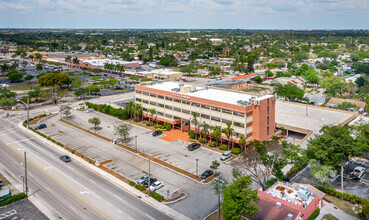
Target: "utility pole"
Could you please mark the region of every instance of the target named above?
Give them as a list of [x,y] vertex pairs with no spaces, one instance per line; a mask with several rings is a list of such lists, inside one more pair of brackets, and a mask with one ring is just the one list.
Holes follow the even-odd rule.
[[27,99],[27,103],[26,103],[21,100],[18,100],[25,105],[26,105],[27,111],[27,129],[29,129],[29,96]]
[[149,171],[148,186],[148,197],[150,197],[150,186],[151,172],[150,167],[151,157],[149,154]]
[[218,220],[220,220],[220,211],[221,213],[220,206],[220,201],[221,203],[220,199],[220,195],[222,191],[221,182],[222,184],[224,183],[219,177],[216,179],[218,191],[217,193],[218,195]]
[[135,149],[137,152],[137,135],[135,135]]
[[198,163],[199,159],[196,159],[196,179],[198,176]]
[[[341,190],[343,196],[343,162],[342,160],[341,169]],[[343,200],[343,197],[340,199]]]
[[25,182],[25,189],[26,197],[28,197],[28,188],[27,173],[27,161],[26,152],[24,152],[24,156],[25,170],[25,178],[24,176]]
[[306,117],[308,117],[308,104],[306,102]]

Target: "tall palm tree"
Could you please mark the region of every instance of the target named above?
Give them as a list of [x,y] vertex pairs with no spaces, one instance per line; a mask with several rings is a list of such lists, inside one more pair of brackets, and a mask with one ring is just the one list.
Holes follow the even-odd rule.
[[135,104],[133,100],[130,100],[125,107],[127,112],[130,116],[131,121],[133,117],[134,105]]
[[15,69],[19,67],[19,63],[16,61],[14,61],[10,67],[11,70],[17,70]]
[[230,126],[232,126],[232,123],[230,122],[226,122],[227,127],[223,129],[223,133],[226,135],[228,142],[228,151],[230,148],[230,138],[233,134],[234,129]]
[[40,53],[36,53],[34,56],[36,60],[40,61],[42,59],[42,55]]
[[[149,112],[151,115],[153,120],[154,114],[155,116],[157,113],[156,109],[152,108],[151,109],[150,107]],[[154,124],[152,120],[152,126],[154,126]]]
[[72,57],[68,55],[68,56],[65,57],[65,62],[69,63],[70,61],[71,63]]
[[1,70],[1,74],[2,72],[4,79],[5,77],[5,72],[9,71],[10,68],[8,64],[4,63],[3,63],[0,68]]
[[141,104],[136,103],[135,105],[134,103],[134,112],[135,118],[137,118],[138,121],[139,119],[142,115],[143,114],[143,110]]
[[195,125],[195,137],[197,140],[197,126],[198,122],[197,117],[200,115],[198,113],[194,112],[191,113],[192,117],[191,123],[192,121]]
[[73,64],[79,64],[80,62],[81,61],[77,58],[79,57],[74,57],[72,61]]
[[240,146],[242,151],[243,151],[246,145],[246,141],[247,139],[246,138],[242,133],[239,140],[239,144]]
[[204,121],[202,125],[202,131],[201,131],[203,134],[205,140],[205,144],[207,144],[207,140],[209,133],[210,128],[211,128],[209,124],[208,124]]
[[212,134],[216,139],[217,147],[219,147],[219,140],[221,136],[222,132],[222,130],[221,126],[216,126],[211,129],[213,130]]
[[34,55],[29,55],[28,58],[32,60],[34,59]]

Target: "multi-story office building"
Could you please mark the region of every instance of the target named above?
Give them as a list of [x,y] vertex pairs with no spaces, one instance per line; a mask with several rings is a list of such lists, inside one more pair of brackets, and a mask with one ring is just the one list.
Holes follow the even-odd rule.
[[[233,132],[232,143],[238,143],[238,138],[242,134],[246,137],[248,143],[253,140],[269,140],[275,133],[275,105],[276,99],[274,95],[254,96],[246,93],[233,91],[211,87],[201,86],[176,82],[152,82],[148,83],[144,83],[135,86],[135,98],[136,102],[141,104],[144,112],[144,117],[152,117],[148,110],[154,108],[158,114],[152,118],[160,122],[169,122],[174,129],[180,129],[183,131],[188,131],[190,125],[192,130],[195,130],[195,125],[191,123],[192,117],[191,113],[195,112],[198,114],[197,121],[202,125],[204,121],[211,126],[217,126],[226,127],[226,122],[232,123]],[[227,140],[223,133],[222,137],[223,141]]]

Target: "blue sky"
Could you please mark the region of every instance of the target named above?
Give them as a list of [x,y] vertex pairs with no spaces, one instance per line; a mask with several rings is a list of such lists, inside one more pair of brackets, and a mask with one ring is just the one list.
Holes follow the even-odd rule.
[[186,28],[207,28],[276,29],[369,29],[369,0],[0,0],[0,28]]

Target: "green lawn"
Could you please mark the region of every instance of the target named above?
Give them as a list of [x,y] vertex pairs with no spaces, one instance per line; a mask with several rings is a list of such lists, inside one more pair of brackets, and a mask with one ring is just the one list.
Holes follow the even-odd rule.
[[33,86],[34,86],[36,85],[32,83],[29,83],[25,84],[17,85],[13,85],[6,87],[10,90],[16,91],[31,90]]
[[330,213],[325,215],[324,214],[323,219],[328,220],[338,220],[338,218],[337,218],[331,214]]
[[353,210],[354,204],[350,202],[343,200],[339,199],[339,198],[328,195],[326,195],[325,198],[332,202],[335,206],[339,208],[348,214],[353,216],[359,218],[357,214],[355,214]]

